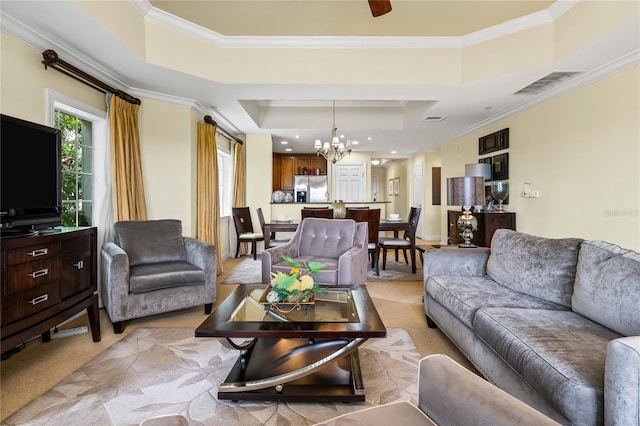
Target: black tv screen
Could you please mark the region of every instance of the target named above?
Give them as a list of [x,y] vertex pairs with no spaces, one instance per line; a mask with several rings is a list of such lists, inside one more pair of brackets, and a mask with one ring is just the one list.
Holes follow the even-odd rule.
[[61,225],[61,139],[60,130],[2,114],[0,118],[0,171],[1,225],[3,229],[41,229]]

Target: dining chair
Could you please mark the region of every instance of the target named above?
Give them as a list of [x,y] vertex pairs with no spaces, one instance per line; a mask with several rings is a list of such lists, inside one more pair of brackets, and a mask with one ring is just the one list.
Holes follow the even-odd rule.
[[[279,239],[281,240],[276,239],[276,232],[272,232],[269,241],[269,247],[266,246],[266,238],[265,241],[265,249],[268,248],[282,245],[287,243],[290,239]],[[257,213],[263,237],[265,236],[265,226],[266,222],[264,218],[264,215],[261,208],[257,208]]]
[[251,248],[254,260],[257,260],[257,241],[264,241],[263,233],[254,231],[249,207],[233,207],[232,212],[237,238],[237,249],[235,257],[239,257],[240,245],[242,243],[251,243]]
[[396,257],[396,261],[398,261],[398,254],[399,250],[403,251],[404,258],[406,263],[409,264],[407,254],[407,250],[412,248],[411,245],[411,236],[410,232],[415,233],[421,212],[421,208],[417,207],[411,207],[408,219],[408,221],[411,225],[411,231],[405,231],[402,238],[397,237],[383,237],[379,238],[379,246],[382,251],[383,264],[381,269],[385,270],[386,264],[387,250],[391,249],[395,251]]
[[327,208],[308,208],[306,207],[301,210],[301,219],[304,219],[308,217],[324,218],[333,219],[333,209]]
[[357,222],[366,222],[368,225],[368,252],[371,259],[371,265],[377,275],[379,275],[379,258],[380,248],[378,243],[379,239],[380,209],[347,208],[346,218],[355,220]]

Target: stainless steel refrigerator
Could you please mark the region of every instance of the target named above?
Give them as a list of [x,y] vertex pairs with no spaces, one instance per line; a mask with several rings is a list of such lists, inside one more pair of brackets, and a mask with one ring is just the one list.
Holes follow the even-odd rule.
[[294,189],[295,193],[294,198],[296,202],[328,202],[328,177],[325,175],[295,175],[294,182]]

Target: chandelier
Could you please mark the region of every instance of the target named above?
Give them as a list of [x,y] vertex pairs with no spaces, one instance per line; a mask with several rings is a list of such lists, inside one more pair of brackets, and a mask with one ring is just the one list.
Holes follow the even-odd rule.
[[328,161],[335,163],[351,153],[352,150],[348,140],[346,145],[340,141],[336,133],[337,129],[335,123],[335,99],[333,102],[333,125],[331,131],[331,143],[327,142],[322,143],[320,140],[316,140],[314,146],[317,156],[321,155]]

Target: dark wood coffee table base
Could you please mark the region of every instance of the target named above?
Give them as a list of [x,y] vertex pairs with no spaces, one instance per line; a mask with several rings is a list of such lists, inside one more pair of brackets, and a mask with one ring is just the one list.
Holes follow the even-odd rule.
[[357,349],[367,339],[294,339],[260,338],[241,355],[223,384],[219,386],[218,399],[233,400],[264,400],[310,402],[343,401],[341,402],[364,401],[365,397]]

